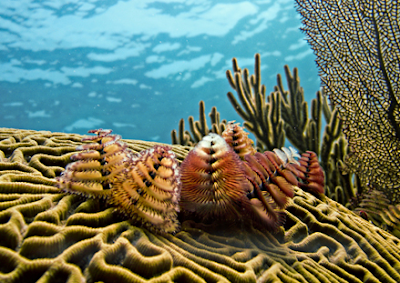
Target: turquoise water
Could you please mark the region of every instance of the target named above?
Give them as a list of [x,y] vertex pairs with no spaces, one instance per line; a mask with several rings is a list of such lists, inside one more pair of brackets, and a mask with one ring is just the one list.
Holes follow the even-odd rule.
[[241,68],[248,67],[253,73],[254,53],[261,53],[263,83],[267,85],[267,93],[273,90],[277,73],[283,74],[283,66],[298,67],[301,80],[307,100],[313,99],[320,85],[313,54],[299,28],[301,23],[292,1],[188,1],[180,0],[112,1],[52,0],[44,1],[18,0],[4,0],[0,6],[0,81],[1,107],[0,126],[17,128],[82,133],[93,128],[110,128],[125,138],[170,142],[170,131],[178,127],[179,119],[193,115],[198,119],[198,102],[204,99],[207,113],[216,105],[223,119],[242,121],[226,98],[226,93],[231,90],[224,72],[231,68],[231,57],[237,57]]

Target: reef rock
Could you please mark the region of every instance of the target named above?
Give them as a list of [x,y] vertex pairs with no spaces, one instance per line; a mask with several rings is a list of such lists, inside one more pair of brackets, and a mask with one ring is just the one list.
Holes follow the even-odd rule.
[[[187,220],[182,223],[180,232],[175,235],[158,235],[136,226],[101,201],[63,193],[55,185],[55,179],[71,161],[70,156],[76,153],[75,148],[82,144],[80,135],[1,128],[0,136],[0,282],[97,282],[308,282],[400,282],[400,240],[363,219],[339,204],[327,198],[322,200],[296,187],[294,197],[287,207],[287,217],[285,225],[274,234],[249,227],[241,222],[237,225],[203,224]],[[151,147],[156,143],[125,140],[135,153]],[[190,147],[171,146],[177,157],[181,162],[189,151]]]

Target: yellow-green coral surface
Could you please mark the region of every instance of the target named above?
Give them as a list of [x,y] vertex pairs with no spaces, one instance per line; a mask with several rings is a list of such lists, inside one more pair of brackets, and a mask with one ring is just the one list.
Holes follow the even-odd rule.
[[[203,224],[188,221],[182,222],[182,231],[174,235],[160,236],[134,226],[100,201],[62,193],[54,186],[54,177],[61,173],[82,137],[78,135],[7,129],[2,128],[0,135],[0,282],[201,282],[400,282],[400,240],[364,220],[340,205],[328,199],[322,201],[313,196],[298,189],[292,203],[288,208],[286,225],[276,235],[256,230],[239,223],[235,226]],[[151,147],[154,143],[138,141],[126,141],[129,147],[136,151]],[[172,146],[181,161],[190,148]]]

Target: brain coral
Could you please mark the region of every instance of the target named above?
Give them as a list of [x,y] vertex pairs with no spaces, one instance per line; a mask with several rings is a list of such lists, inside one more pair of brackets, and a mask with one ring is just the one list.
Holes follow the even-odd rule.
[[[2,128],[0,135],[0,282],[7,282],[234,282],[400,282],[400,240],[371,224],[330,199],[321,200],[299,189],[295,189],[295,196],[287,208],[287,223],[275,234],[246,227],[223,227],[212,224],[201,224],[189,220],[182,223],[182,231],[174,235],[159,236],[134,226],[100,201],[62,193],[54,187],[55,179],[65,168],[81,139],[80,135],[7,129]],[[138,141],[126,141],[131,150],[138,151],[151,147],[154,143]],[[191,148],[173,145],[173,150],[181,161]]]

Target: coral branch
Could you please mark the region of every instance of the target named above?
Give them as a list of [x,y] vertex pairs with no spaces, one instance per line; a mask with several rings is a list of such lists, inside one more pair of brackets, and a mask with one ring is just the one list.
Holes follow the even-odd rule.
[[189,116],[188,120],[189,122],[190,132],[185,130],[184,119],[181,119],[179,123],[179,135],[176,130],[172,130],[171,133],[172,144],[180,144],[186,146],[193,146],[199,142],[202,138],[211,132],[221,135],[225,129],[226,125],[226,120],[220,120],[220,115],[216,108],[214,106],[209,114],[211,121],[211,131],[207,124],[207,119],[205,113],[205,106],[204,101],[200,101],[199,106],[199,120],[195,121],[193,116]]
[[267,102],[265,94],[266,90],[266,86],[261,84],[261,63],[260,54],[255,54],[255,75],[250,75],[248,69],[241,70],[239,67],[235,58],[232,61],[234,75],[228,70],[226,74],[231,87],[236,91],[240,104],[232,93],[228,91],[227,95],[232,105],[239,115],[245,120],[244,124],[245,128],[255,135],[257,139],[257,146],[263,151],[282,147],[284,144],[285,134],[283,128],[283,122],[280,118],[280,105],[278,96],[272,94]]

